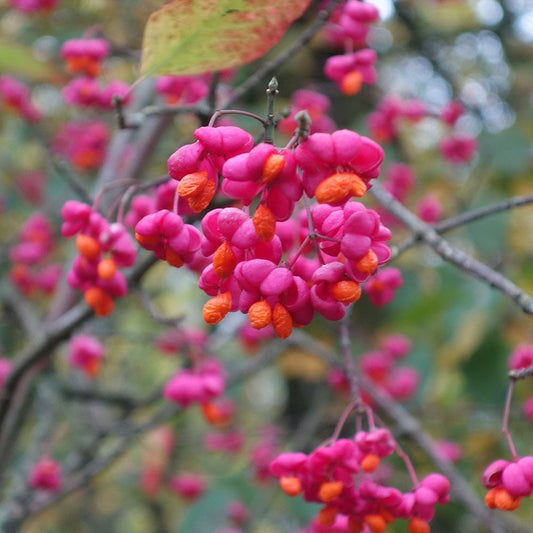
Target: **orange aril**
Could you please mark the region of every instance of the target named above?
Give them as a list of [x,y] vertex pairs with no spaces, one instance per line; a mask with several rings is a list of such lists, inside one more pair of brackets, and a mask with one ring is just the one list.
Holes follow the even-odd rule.
[[231,295],[229,292],[225,292],[214,297],[207,301],[203,308],[203,317],[206,323],[212,325],[219,323],[226,315],[230,311],[232,302]]
[[347,303],[351,303],[356,301],[360,298],[361,294],[361,289],[360,284],[356,282],[351,280],[341,280],[341,281],[331,284],[329,288],[330,293],[334,299],[340,302]]
[[275,179],[279,175],[283,168],[284,164],[284,156],[280,154],[272,154],[267,157],[263,166],[263,169],[261,177],[261,183],[268,183]]
[[224,279],[228,277],[233,273],[237,263],[237,258],[230,244],[225,240],[216,250],[213,257],[213,266],[215,274],[220,278]]
[[291,315],[283,305],[277,302],[273,308],[272,317],[272,321],[274,330],[277,336],[283,339],[288,338],[292,332],[293,325],[293,321]]
[[272,322],[272,318],[273,314],[272,309],[268,302],[264,300],[260,300],[262,301],[255,302],[251,305],[248,311],[248,315],[251,326],[255,329],[260,329],[266,326]]
[[270,209],[263,204],[259,204],[255,212],[252,220],[253,220],[254,227],[257,234],[262,241],[267,242],[271,241],[275,234],[276,226],[276,221]]
[[302,490],[302,486],[300,481],[297,477],[293,476],[282,476],[279,480],[280,488],[289,496],[294,497],[298,495]]
[[78,251],[81,255],[87,259],[96,259],[100,254],[100,245],[96,239],[87,235],[81,233],[76,236],[76,247]]

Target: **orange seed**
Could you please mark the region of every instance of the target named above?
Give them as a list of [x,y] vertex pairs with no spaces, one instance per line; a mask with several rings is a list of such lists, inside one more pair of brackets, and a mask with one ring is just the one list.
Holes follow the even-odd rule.
[[418,517],[414,517],[409,520],[408,527],[408,533],[430,533],[430,528],[429,524],[425,521]]
[[372,274],[376,271],[378,264],[378,260],[377,256],[374,251],[370,249],[370,250],[357,261],[356,265],[358,270],[364,274],[368,275]]
[[188,198],[188,202],[191,209],[196,213],[200,212],[208,206],[215,194],[217,186],[216,182],[213,180],[207,180],[205,186],[195,195]]
[[170,248],[167,248],[165,252],[165,258],[169,265],[179,268],[179,267],[183,266],[184,262],[180,255],[176,252]]
[[206,184],[208,180],[208,175],[207,171],[199,171],[187,175],[182,178],[179,182],[177,189],[178,194],[183,198],[188,198],[195,195],[199,194]]
[[213,266],[215,274],[220,278],[224,279],[228,277],[233,273],[237,263],[237,258],[230,244],[225,240],[216,250],[213,257]]
[[87,259],[95,259],[99,256],[100,252],[100,246],[97,240],[87,235],[79,233],[76,238],[76,247],[78,251],[81,255]]
[[315,194],[316,198],[319,203],[337,204],[345,200],[350,196],[362,197],[366,193],[367,189],[365,182],[355,173],[343,172],[331,175],[320,183],[316,189]]
[[317,517],[317,520],[320,525],[324,527],[328,527],[332,526],[335,521],[336,517],[338,513],[338,507],[332,507],[326,506],[320,511]]
[[282,476],[279,481],[280,487],[288,496],[293,497],[297,496],[301,492],[302,488],[300,480],[294,476]]
[[387,524],[386,521],[381,514],[373,514],[371,515],[365,515],[364,520],[371,530],[372,532],[377,533],[383,533],[386,529]]
[[117,269],[115,261],[110,258],[102,259],[98,264],[97,271],[99,277],[105,280],[110,280],[114,275]]
[[261,183],[268,183],[275,179],[279,175],[283,168],[284,164],[284,156],[281,154],[272,154],[267,157],[264,164],[262,173],[261,178]]
[[273,316],[272,308],[266,300],[262,300],[253,303],[250,307],[248,311],[248,315],[251,326],[255,329],[260,329],[266,326],[272,322],[272,314]]
[[348,96],[353,96],[359,92],[363,84],[363,77],[360,71],[354,70],[345,75],[342,80],[340,88],[342,93]]
[[356,301],[360,298],[361,294],[361,289],[360,284],[356,282],[351,280],[342,280],[331,285],[330,284],[329,290],[334,299],[340,302],[347,303],[351,303]]
[[263,204],[259,204],[253,216],[253,222],[255,230],[260,239],[266,242],[271,241],[275,234],[276,226],[276,221],[270,209]]
[[292,332],[293,322],[292,318],[290,314],[287,310],[281,303],[277,302],[273,308],[272,317],[272,321],[274,330],[277,336],[283,339],[288,338]]
[[374,472],[380,464],[380,458],[376,454],[368,453],[362,460],[360,464],[361,468],[364,472],[369,473]]
[[113,300],[106,291],[99,287],[91,287],[84,292],[84,298],[88,306],[92,308],[96,316],[106,316],[112,313],[114,306]]
[[212,298],[205,303],[203,307],[203,318],[206,323],[212,325],[219,323],[226,315],[230,310],[232,301],[230,292],[225,292]]
[[321,484],[319,491],[319,496],[322,501],[327,503],[338,497],[341,493],[343,489],[343,484],[340,480],[336,482],[325,482]]
[[494,501],[495,507],[501,510],[506,511],[513,511],[517,509],[520,505],[521,501],[521,497],[514,497],[503,487],[498,487],[492,490],[495,490],[494,497]]

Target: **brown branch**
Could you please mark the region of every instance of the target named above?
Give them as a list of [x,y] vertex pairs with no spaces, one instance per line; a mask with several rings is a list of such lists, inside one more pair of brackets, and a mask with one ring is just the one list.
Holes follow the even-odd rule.
[[407,226],[413,233],[415,237],[431,247],[438,255],[464,272],[498,290],[516,302],[526,314],[533,314],[533,298],[527,294],[507,278],[483,263],[475,259],[464,252],[452,246],[447,240],[443,239],[433,227],[425,223],[384,189],[379,183],[374,183],[370,192],[383,207]]
[[[496,203],[466,212],[450,218],[440,221],[432,226],[437,233],[441,234],[498,213],[515,208],[530,205],[533,201],[533,194],[528,195],[512,197]],[[412,235],[395,247],[393,256],[397,257],[415,244],[420,241],[419,235]]]

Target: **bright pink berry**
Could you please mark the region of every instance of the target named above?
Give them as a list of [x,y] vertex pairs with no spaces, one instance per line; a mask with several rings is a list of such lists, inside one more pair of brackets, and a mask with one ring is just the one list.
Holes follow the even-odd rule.
[[384,306],[393,300],[396,290],[404,283],[399,269],[392,267],[388,267],[381,270],[374,276],[368,280],[364,286],[364,289],[372,304],[378,307]]
[[477,140],[473,137],[465,134],[453,134],[442,139],[439,146],[442,156],[451,164],[465,164],[470,162],[476,153],[478,146]]
[[95,377],[99,370],[101,362],[104,356],[104,346],[96,338],[86,335],[81,334],[72,338],[69,344],[68,359],[71,365],[80,369],[90,377]]
[[51,492],[56,492],[60,490],[62,485],[62,473],[60,464],[56,461],[48,457],[42,457],[33,467],[29,475],[28,481],[31,488]]
[[205,478],[199,474],[193,473],[185,473],[172,477],[169,481],[168,485],[169,489],[187,501],[191,502],[197,500],[204,494],[208,487]]

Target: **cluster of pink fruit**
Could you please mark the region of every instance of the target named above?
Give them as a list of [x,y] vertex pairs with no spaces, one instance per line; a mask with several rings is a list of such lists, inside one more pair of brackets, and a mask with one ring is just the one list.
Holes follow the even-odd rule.
[[37,211],[24,223],[19,232],[17,244],[10,249],[9,258],[13,265],[10,272],[10,279],[25,296],[30,296],[38,292],[50,294],[54,291],[62,269],[60,265],[51,261],[56,245],[53,227],[45,214]]
[[395,488],[384,485],[372,475],[379,467],[381,460],[393,454],[398,447],[388,429],[374,429],[367,432],[358,430],[353,439],[342,438],[328,445],[318,447],[311,453],[281,453],[270,463],[270,472],[277,478],[283,491],[291,497],[302,495],[305,501],[318,503],[323,505],[316,519],[317,525],[341,532],[375,533],[384,532],[389,524],[399,519],[409,519],[408,533],[426,533],[430,531],[429,523],[434,516],[436,503],[445,504],[449,501],[450,484],[443,475],[431,473],[419,482],[414,480],[414,490],[404,493]]
[[[164,208],[148,214],[136,223],[135,232],[138,243],[173,266],[185,265],[200,273],[199,287],[212,297],[205,305],[203,314],[207,324],[217,324],[231,311],[247,312],[252,327],[258,330],[269,328],[281,338],[289,337],[293,327],[308,325],[316,312],[333,321],[344,317],[346,306],[360,298],[361,287],[391,255],[387,243],[391,233],[381,222],[378,214],[352,198],[362,197],[379,172],[384,152],[376,143],[349,130],[313,134],[300,140],[295,149],[279,149],[265,142],[253,147],[253,138],[248,132],[233,126],[207,127],[195,130],[196,143],[183,146],[170,156],[168,163],[169,175],[177,181],[177,213]],[[209,206],[218,191],[231,200],[239,201],[242,207],[213,208],[201,220],[202,233],[193,225],[184,222],[182,216],[200,212]],[[296,207],[305,195],[308,199],[316,198],[317,204],[296,213]]]
[[134,265],[136,257],[136,248],[130,235],[121,223],[110,223],[89,205],[75,201],[67,201],[62,208],[61,213],[64,221],[61,228],[62,237],[71,237],[76,236],[76,246],[78,253],[68,274],[67,280],[72,287],[82,291],[86,302],[94,311],[97,316],[105,316],[110,314],[114,307],[114,299],[122,297],[127,293],[127,283],[124,275],[120,269]]
[[65,61],[67,70],[70,74],[79,75],[71,80],[62,90],[63,99],[67,104],[98,109],[113,109],[113,97],[117,94],[125,104],[129,97],[129,85],[116,79],[111,81],[103,88],[97,79],[101,71],[102,63],[107,57],[110,51],[109,43],[102,39],[71,39],[62,44],[61,51],[61,57]]

